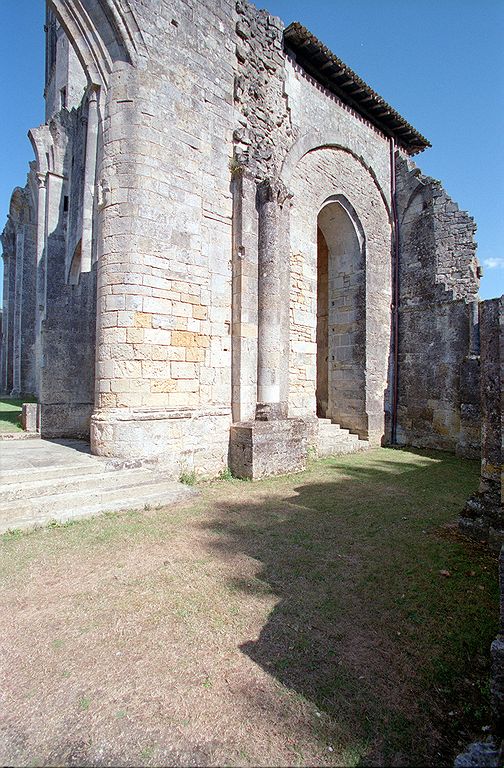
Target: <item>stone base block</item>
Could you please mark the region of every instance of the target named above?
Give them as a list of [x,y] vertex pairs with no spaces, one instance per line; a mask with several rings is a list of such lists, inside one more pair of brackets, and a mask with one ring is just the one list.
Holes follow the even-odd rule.
[[499,635],[493,642],[491,646],[492,672],[491,691],[492,707],[495,729],[495,733],[504,734],[504,635]]
[[89,403],[40,403],[40,430],[43,438],[68,438],[89,439],[89,424],[93,406]]
[[27,432],[37,432],[39,429],[39,407],[37,403],[22,403],[22,428]]
[[504,542],[504,511],[499,499],[493,494],[477,493],[467,501],[459,519],[459,529],[466,535],[478,541],[488,544],[494,551],[499,551]]
[[259,421],[238,423],[231,426],[229,453],[229,466],[234,476],[243,479],[258,479],[270,476],[302,471],[306,468],[308,444],[308,427],[303,419],[284,419],[283,420],[263,422]]
[[95,412],[91,419],[91,450],[92,454],[130,461],[151,460],[163,466],[164,477],[177,480],[181,475],[193,472],[200,477],[214,477],[227,466],[227,461],[231,416],[229,408],[216,406],[205,409],[184,408],[174,409],[124,408],[108,409]]

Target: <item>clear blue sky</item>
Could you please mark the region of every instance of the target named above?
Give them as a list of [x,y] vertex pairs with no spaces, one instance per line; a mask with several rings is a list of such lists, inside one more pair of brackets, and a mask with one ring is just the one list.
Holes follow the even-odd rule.
[[[262,5],[287,23],[296,20],[304,24],[431,141],[433,147],[415,158],[424,172],[441,180],[450,195],[477,220],[478,257],[484,268],[481,296],[488,299],[504,292],[504,0],[363,0],[341,3],[331,0],[272,0]],[[0,124],[1,167],[0,182],[0,227],[5,220],[12,188],[25,183],[28,163],[33,156],[26,132],[43,121],[44,35],[44,0],[0,0],[0,26],[2,30],[2,75],[0,82],[2,113]]]

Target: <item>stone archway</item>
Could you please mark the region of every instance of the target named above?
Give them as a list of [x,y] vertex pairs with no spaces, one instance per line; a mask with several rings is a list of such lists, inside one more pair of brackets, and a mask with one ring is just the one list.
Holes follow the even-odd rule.
[[[299,160],[291,177],[292,204],[290,211],[290,259],[291,281],[290,304],[289,415],[312,420],[317,416],[328,419],[373,444],[380,444],[384,434],[386,393],[390,344],[391,265],[391,229],[389,213],[374,176],[349,151],[324,146],[307,153]],[[327,352],[320,344],[323,313],[320,308],[319,269],[327,274]],[[318,262],[318,251],[324,247],[322,236],[327,246],[327,267]],[[327,355],[327,373],[317,367],[322,365]],[[325,377],[327,381],[327,395],[321,385]],[[320,233],[317,245],[317,223]]]
[[354,210],[342,195],[330,197],[324,204],[317,217],[317,363],[316,404],[317,416],[326,418],[360,434],[365,434],[367,428],[365,375],[366,359],[366,302],[364,234]]

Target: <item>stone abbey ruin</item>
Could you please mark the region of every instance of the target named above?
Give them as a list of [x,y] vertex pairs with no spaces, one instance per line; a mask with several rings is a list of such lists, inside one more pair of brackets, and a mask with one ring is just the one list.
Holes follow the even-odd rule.
[[[474,220],[454,203],[437,180],[424,176],[412,159],[430,143],[302,25],[282,22],[242,0],[48,0],[46,22],[45,123],[29,132],[34,154],[25,188],[15,188],[3,236],[4,285],[0,391],[14,395],[36,395],[41,436],[89,438],[93,454],[128,460],[160,461],[167,476],[178,478],[183,471],[213,477],[227,467],[238,477],[255,478],[304,468],[308,452],[323,456],[388,444],[440,449],[482,460],[481,491],[467,503],[459,524],[465,532],[498,548],[502,540],[502,376],[504,357],[503,298],[479,302]],[[497,673],[493,697],[504,699],[504,683]],[[504,648],[499,639],[494,646],[496,671]]]
[[229,461],[235,474],[254,477],[301,467],[310,448],[323,455],[387,443],[439,448],[470,456],[479,456],[481,411],[479,324],[484,327],[490,354],[499,338],[500,302],[479,303],[474,221],[450,199],[438,181],[424,176],[410,158],[429,146],[428,141],[305,28],[295,22],[290,26],[242,1],[174,2],[152,5],[138,0],[51,0],[47,7],[45,93],[47,122],[29,133],[34,151],[26,188],[15,188],[2,240],[5,273],[1,387],[7,393],[32,393],[39,399],[42,436],[89,436],[94,454],[126,458],[160,458],[176,477],[183,469],[216,475]]
[[3,236],[4,281],[1,391],[38,397],[42,437],[88,437],[95,455],[160,461],[174,478],[185,470],[212,477],[228,465],[236,476],[256,477],[303,468],[308,450],[326,456],[384,444],[437,448],[483,459],[481,493],[469,502],[461,525],[479,538],[500,540],[502,300],[479,302],[474,220],[451,200],[438,181],[423,175],[410,158],[430,145],[426,139],[305,28],[296,22],[285,28],[280,20],[240,0],[156,3],[133,0],[49,0],[46,23],[45,124],[28,132],[35,152],[25,188],[15,188]]

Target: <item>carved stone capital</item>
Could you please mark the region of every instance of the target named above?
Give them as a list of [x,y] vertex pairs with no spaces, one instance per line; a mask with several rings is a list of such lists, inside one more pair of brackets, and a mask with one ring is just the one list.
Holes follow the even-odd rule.
[[273,179],[267,178],[258,183],[257,187],[259,203],[263,204],[267,202],[276,202],[281,208],[288,201],[292,199],[292,194],[281,180],[277,178]]

